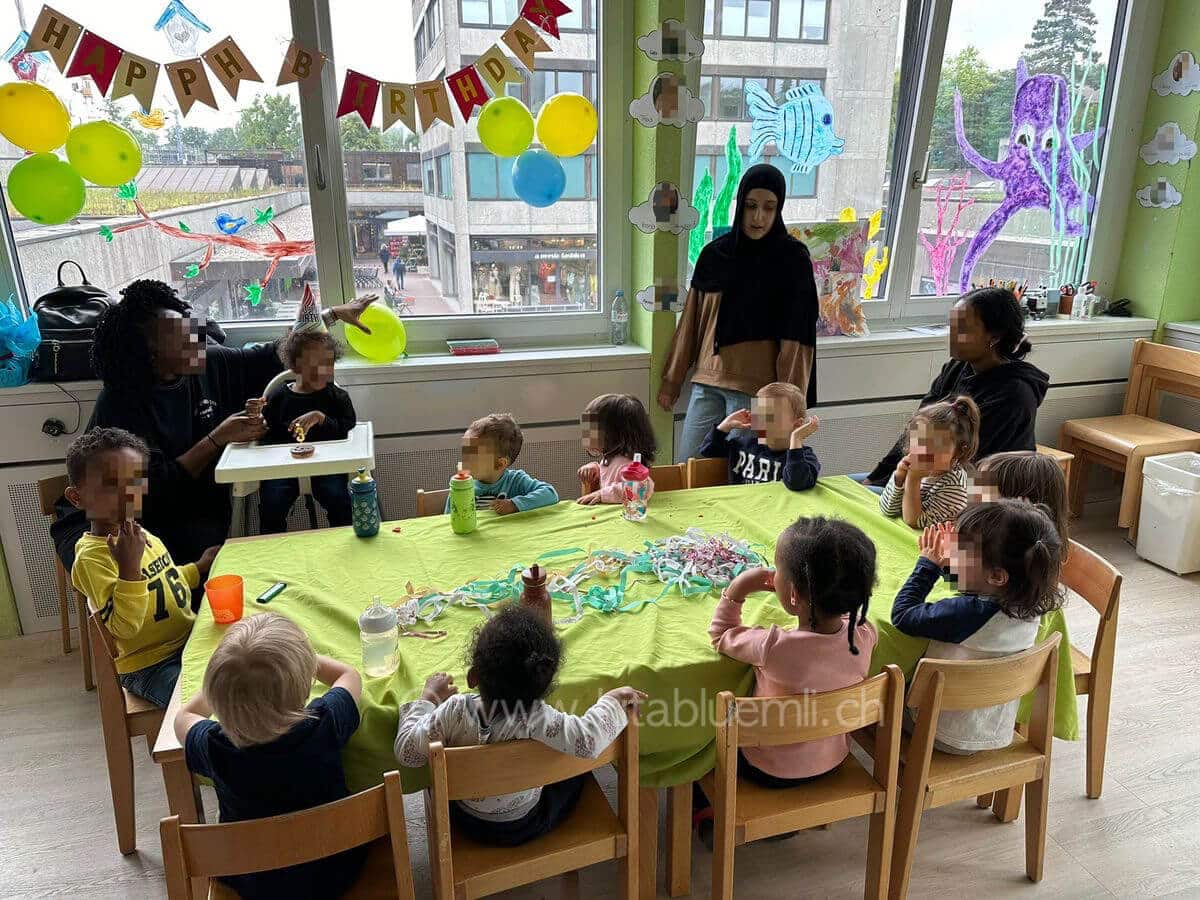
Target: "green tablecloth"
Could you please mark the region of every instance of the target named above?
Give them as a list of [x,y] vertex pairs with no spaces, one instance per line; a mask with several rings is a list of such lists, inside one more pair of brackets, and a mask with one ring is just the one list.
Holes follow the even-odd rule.
[[[626,522],[617,506],[582,507],[572,502],[503,518],[481,511],[478,530],[469,536],[453,535],[445,515],[385,524],[374,539],[357,539],[350,528],[297,533],[227,545],[218,557],[212,574],[235,573],[244,577],[247,616],[269,609],[290,617],[305,629],[317,651],[356,665],[361,663],[357,617],[376,594],[388,601],[404,595],[407,581],[420,588],[451,589],[473,580],[503,577],[515,563],[527,565],[545,552],[567,548],[640,550],[643,541],[681,533],[692,526],[756,543],[769,561],[779,532],[798,516],[835,515],[860,526],[877,544],[878,582],[868,614],[880,633],[871,672],[893,661],[910,677],[927,643],[898,633],[890,623],[891,602],[916,562],[916,532],[879,514],[876,497],[846,477],[822,479],[812,491],[794,494],[779,484],[722,487],[656,494],[644,523]],[[641,781],[645,786],[665,786],[699,778],[715,763],[711,708],[719,691],[750,692],[753,676],[751,668],[715,653],[706,632],[717,597],[714,593],[684,598],[675,591],[636,612],[606,614],[590,609],[579,623],[558,628],[566,654],[551,703],[581,713],[601,692],[626,683],[646,691],[653,700],[642,712]],[[397,766],[392,751],[399,705],[417,697],[428,673],[448,670],[465,691],[465,653],[471,631],[484,616],[478,609],[453,607],[430,626],[450,632],[443,641],[401,640],[402,663],[394,677],[365,680],[360,728],[343,753],[349,788],[356,791],[380,782],[382,773]],[[184,653],[181,689],[184,700],[200,687],[206,662],[223,633],[203,607]],[[1077,715],[1068,653],[1059,674],[1056,733],[1071,740],[1077,738]],[[761,594],[748,601],[743,619],[749,624],[794,625],[771,594]],[[267,607],[252,600],[275,581],[286,581],[289,587]],[[656,581],[632,584],[629,597],[654,597],[662,587]],[[1047,616],[1041,632],[1067,631],[1062,612]],[[405,772],[406,790],[424,786],[424,772]],[[570,605],[556,602],[556,615],[567,615]],[[947,596],[950,587],[941,584],[932,596]],[[556,567],[566,572],[574,559]]]

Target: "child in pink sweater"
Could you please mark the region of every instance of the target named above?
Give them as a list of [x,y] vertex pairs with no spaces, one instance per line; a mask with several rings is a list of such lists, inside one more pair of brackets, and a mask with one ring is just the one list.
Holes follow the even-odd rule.
[[[723,592],[708,631],[714,646],[721,654],[752,665],[756,673],[754,696],[784,696],[829,691],[853,685],[866,677],[878,633],[866,619],[866,610],[875,581],[875,546],[860,529],[844,521],[820,517],[797,519],[777,540],[774,571],[760,568],[743,571]],[[739,775],[765,787],[792,787],[835,770],[849,754],[849,735],[841,735],[797,744],[739,750]],[[773,590],[784,610],[798,619],[794,629],[742,625],[742,606],[750,593]]]
[[[581,415],[583,450],[597,460],[585,464],[578,471],[581,488],[580,504],[591,505],[603,503],[621,504],[624,497],[620,470],[631,462],[635,454],[641,454],[641,461],[648,466],[653,462],[656,443],[648,413],[639,398],[624,394],[604,394],[590,402]],[[652,479],[648,479],[646,500],[653,493],[654,487]]]

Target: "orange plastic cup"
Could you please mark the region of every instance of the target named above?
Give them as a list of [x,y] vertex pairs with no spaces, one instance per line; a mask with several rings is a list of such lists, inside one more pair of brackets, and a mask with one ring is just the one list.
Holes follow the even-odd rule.
[[243,580],[241,576],[229,574],[213,577],[205,583],[205,593],[215,622],[219,624],[230,624],[239,620],[243,614]]

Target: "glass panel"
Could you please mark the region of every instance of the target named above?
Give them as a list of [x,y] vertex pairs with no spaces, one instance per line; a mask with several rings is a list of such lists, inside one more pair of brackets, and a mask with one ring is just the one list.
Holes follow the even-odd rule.
[[692,187],[693,196],[697,187],[700,183],[704,173],[710,170],[711,156],[703,154],[696,154],[694,162],[694,169]]
[[752,37],[770,37],[771,0],[749,0],[746,35]]
[[568,13],[559,17],[558,21],[560,29],[571,29],[578,30],[583,28],[583,0],[574,0],[573,4],[575,8]]
[[714,22],[715,4],[716,0],[705,0],[704,15],[704,20],[703,31],[706,36],[714,34]]
[[[1093,216],[1082,196],[1094,196],[1104,143],[1087,137],[1095,134],[1103,98],[1111,91],[1106,69],[1119,0],[1095,0],[1074,5],[1074,19],[1042,15],[1040,5],[996,5],[984,0],[957,0],[951,14],[930,139],[930,172],[923,192],[912,287],[913,294],[957,294],[972,282],[1009,281],[1054,287],[1084,279],[1082,268]],[[1013,126],[1018,58],[1023,58],[1029,77],[1040,78],[1027,95],[1044,97],[1041,106],[1023,103],[1021,119]],[[954,92],[962,95],[964,148],[955,136]],[[1036,199],[1012,213],[1004,201],[1020,194]],[[1054,86],[1059,90],[1060,115],[1052,117]],[[988,221],[999,226],[990,242],[983,227]],[[1067,126],[1064,133],[1051,125],[1054,118]]]
[[735,120],[740,118],[743,101],[743,82],[740,77],[720,76],[719,81],[719,96],[718,119]]
[[825,29],[827,13],[827,0],[804,0],[803,27],[803,40],[820,41],[825,40]]
[[[599,309],[598,264],[598,157],[587,154],[562,161],[567,180],[564,198],[550,207],[535,209],[517,198],[512,184],[513,159],[497,159],[474,142],[474,125],[463,126],[457,108],[452,107],[453,127],[439,122],[415,138],[413,161],[420,163],[423,183],[408,192],[374,185],[369,190],[347,189],[352,262],[359,291],[376,290],[407,317],[494,314],[506,312],[571,312]],[[365,59],[389,60],[393,68],[374,74],[405,83],[416,78],[394,43],[411,13],[409,3],[382,4],[375,0],[332,0],[329,5],[336,84],[342,85],[346,66]],[[535,113],[555,93],[587,89],[597,63],[597,33],[589,28],[555,44],[555,52],[541,61],[546,68],[529,74],[524,94]],[[506,27],[515,19],[521,3],[516,0],[487,0],[487,28],[482,21],[447,22],[422,67],[422,78],[459,69],[464,56],[474,56],[498,40],[496,26]],[[378,121],[367,131],[353,114],[338,121],[342,124],[343,155],[349,155],[352,139],[372,147],[371,159],[390,164],[392,173],[405,171],[388,142],[400,138],[399,125],[380,134]],[[543,290],[566,275],[558,248],[553,259],[537,258],[532,239],[571,241],[572,265],[583,267],[575,280],[575,292],[583,299],[563,300],[567,292]],[[403,293],[380,272],[380,245],[408,261]],[[449,16],[466,15],[469,4],[455,0],[443,10]],[[539,281],[542,263],[556,266],[555,278]],[[568,6],[583,8],[586,25],[588,4],[579,0],[568,0]],[[523,97],[520,84],[508,87],[510,95]]]
[[[242,82],[235,102],[212,77],[219,111],[198,104],[182,120],[165,74],[159,77],[146,128],[131,117],[139,108],[133,98],[110,101],[101,96],[90,78],[65,79],[52,62],[38,66],[37,79],[67,104],[73,123],[108,119],[130,130],[142,149],[142,167],[136,175],[138,200],[147,213],[145,217],[113,187],[87,186],[83,209],[65,223],[47,227],[29,219],[8,204],[6,210],[29,300],[33,301],[56,285],[55,270],[62,259],[82,260],[90,280],[116,296],[132,279],[157,278],[173,286],[198,316],[222,321],[294,317],[306,281],[317,287],[316,257],[312,249],[273,261],[269,254],[281,244],[269,225],[256,223],[255,209],[273,208],[274,222],[289,241],[313,241],[313,230],[301,136],[297,85],[274,87],[275,69],[263,83]],[[252,5],[214,4],[201,12],[214,34],[200,36],[200,49],[207,49],[221,35],[234,33],[243,52],[263,71],[291,38],[291,15],[286,0],[266,0]],[[164,35],[150,30],[163,8],[162,0],[133,0],[102,7],[89,0],[59,0],[54,8],[85,25],[97,27],[111,41],[163,62],[174,58]],[[17,13],[22,4],[0,4],[0,31],[13,36],[21,30]],[[2,140],[5,173],[22,158],[23,151]],[[254,243],[251,250],[228,243],[232,234]],[[361,161],[355,159],[348,169],[356,180],[362,175]],[[24,3],[29,25],[41,4]],[[184,235],[176,231],[180,221],[189,229]],[[113,236],[110,244],[97,233]]]
[[712,104],[713,76],[701,76],[700,80],[699,97],[703,104],[705,117],[709,117]]
[[721,34],[725,36],[738,37],[745,35],[746,0],[722,0],[722,11]]
[[463,24],[484,25],[490,24],[489,0],[460,0]]
[[802,0],[779,0],[779,7],[777,33],[779,38],[790,39],[799,39],[801,31],[801,20],[803,4]]

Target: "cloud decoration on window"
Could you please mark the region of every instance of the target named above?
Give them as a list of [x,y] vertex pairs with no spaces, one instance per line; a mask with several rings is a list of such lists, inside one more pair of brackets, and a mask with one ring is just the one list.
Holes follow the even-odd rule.
[[649,234],[657,231],[678,234],[695,227],[699,221],[699,212],[680,193],[677,187],[669,182],[661,182],[655,185],[646,201],[632,208],[628,215],[629,221],[642,232]]
[[664,72],[655,76],[647,92],[629,103],[629,115],[646,127],[655,127],[661,124],[681,128],[685,125],[698,122],[704,115],[704,104],[692,94],[690,90],[675,73]]
[[637,39],[637,46],[653,61],[671,60],[687,62],[701,56],[705,49],[704,42],[689,32],[681,21],[668,17],[659,28]]

